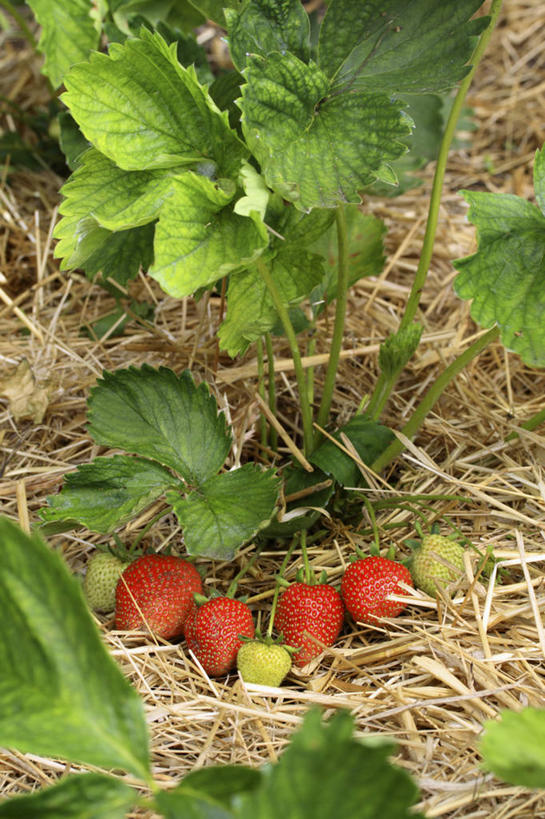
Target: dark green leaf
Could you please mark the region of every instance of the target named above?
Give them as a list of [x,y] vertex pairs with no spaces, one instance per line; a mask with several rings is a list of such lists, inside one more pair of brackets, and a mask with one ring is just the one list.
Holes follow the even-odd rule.
[[276,0],[251,0],[244,5],[240,14],[230,9],[225,12],[228,26],[230,53],[235,66],[241,71],[246,67],[248,54],[265,56],[274,51],[284,54],[289,52],[305,62],[308,61],[310,44],[309,37],[310,28],[308,15],[299,0],[284,0],[280,3]]
[[202,13],[205,17],[222,26],[225,26],[224,8],[238,8],[241,3],[237,0],[190,0],[191,4]]
[[52,786],[28,795],[15,797],[0,803],[0,817],[7,819],[80,819],[123,819],[137,800],[137,793],[120,779],[96,773],[69,776]]
[[60,136],[59,139],[61,149],[65,156],[67,164],[71,170],[75,170],[82,161],[83,156],[90,147],[89,143],[82,134],[74,120],[67,111],[62,111],[59,115]]
[[0,522],[0,541],[2,545],[2,560],[0,564],[0,608],[4,617],[0,638],[0,744],[23,752],[58,757],[80,763],[129,771],[141,779],[150,780],[147,730],[141,701],[108,653],[91,618],[79,584],[70,574],[60,557],[46,546],[38,535],[27,536],[10,521],[4,517]]
[[536,151],[534,166],[534,189],[537,203],[543,215],[545,216],[545,146],[543,146],[541,150]]
[[200,483],[216,473],[223,464],[231,445],[231,439],[226,429],[225,417],[218,414],[216,402],[205,383],[196,386],[189,371],[184,371],[178,377],[172,370],[162,367],[155,369],[147,364],[138,369],[133,367],[112,373],[106,372],[93,390],[89,400],[89,433],[97,443],[124,450],[150,458],[174,469],[189,483]]
[[[290,464],[283,471],[284,490],[283,494],[287,499],[291,495],[301,495],[288,503],[280,521],[276,515],[271,522],[260,534],[267,538],[280,538],[291,537],[294,533],[308,528],[318,520],[323,510],[327,505],[335,489],[333,481],[328,479],[326,474],[317,469],[312,472],[305,471],[300,465],[295,466]],[[325,483],[329,484],[312,491],[314,486]]]
[[[344,446],[341,436],[342,433],[351,441],[361,461],[365,464],[372,464],[377,457],[384,451],[394,438],[393,433],[388,428],[368,419],[358,414],[332,436]],[[310,461],[324,472],[334,477],[337,482],[344,486],[355,486],[361,484],[362,478],[360,470],[356,462],[330,440],[324,440],[310,456]]]
[[454,283],[456,291],[462,298],[472,299],[471,316],[485,328],[497,323],[500,329],[502,342],[510,349],[518,353],[527,364],[535,366],[545,365],[545,243],[545,216],[532,204],[514,195],[464,191],[464,195],[470,206],[468,217],[477,228],[478,249],[475,254],[455,261],[454,265],[460,272]]
[[485,723],[484,730],[480,743],[480,751],[482,755],[484,767],[506,782],[528,788],[545,788],[545,710],[528,707],[519,712],[503,711],[500,721],[489,721]]
[[239,129],[241,113],[240,108],[233,103],[241,96],[241,86],[245,79],[236,71],[230,71],[218,75],[208,90],[210,96],[220,110],[227,111],[229,119],[229,124],[232,129]]
[[212,477],[184,498],[172,492],[167,494],[167,500],[171,503],[184,531],[184,538],[188,553],[224,560],[230,560],[238,548],[248,541],[269,522],[274,513],[279,491],[279,482],[272,470],[263,471],[256,464],[250,463],[238,469]]
[[216,766],[194,770],[185,777],[177,790],[182,791],[186,789],[193,791],[200,791],[228,807],[231,805],[233,797],[240,793],[252,791],[258,788],[262,780],[262,775],[259,770],[239,765],[232,765],[227,764],[220,766]]
[[169,791],[159,791],[156,795],[155,800],[162,816],[166,819],[233,819],[233,813],[225,809],[221,804],[204,794],[200,793],[193,793],[189,791],[176,789]]
[[[105,231],[101,244],[81,264],[88,278],[93,279],[98,272],[102,272],[103,282],[110,278],[125,288],[128,281],[136,277],[140,269],[147,270],[152,263],[153,255],[154,223],[144,226],[116,232]],[[120,290],[116,288],[116,296]]]
[[67,474],[61,492],[48,498],[48,507],[41,510],[41,519],[47,522],[59,520],[76,520],[92,531],[104,533],[111,532],[134,517],[178,482],[168,471],[155,462],[128,456],[117,455],[109,458],[101,456],[88,464],[81,465],[76,471]]
[[470,19],[482,4],[481,0],[399,0],[370,0],[364,4],[359,0],[332,0],[322,25],[319,47],[319,66],[333,81],[334,87],[339,89],[418,94],[450,88],[465,76],[468,70],[466,66],[474,47],[474,38],[487,24],[488,18]]
[[325,725],[321,723],[321,715],[317,710],[307,714],[302,728],[297,732],[277,763],[264,769],[263,785],[257,790],[241,796],[237,802],[235,813],[236,819],[299,819],[309,817],[313,819],[330,819],[335,816],[362,819],[376,819],[381,816],[390,819],[417,819],[411,807],[419,796],[416,785],[405,771],[389,762],[393,747],[389,742],[359,741],[352,737],[353,721],[348,712],[339,712]]
[[180,64],[186,67],[194,65],[199,82],[203,85],[209,85],[215,80],[209,64],[206,50],[198,43],[192,34],[185,34],[181,31],[170,27],[164,23],[160,23],[157,27],[157,30],[168,44],[176,43],[177,57]]

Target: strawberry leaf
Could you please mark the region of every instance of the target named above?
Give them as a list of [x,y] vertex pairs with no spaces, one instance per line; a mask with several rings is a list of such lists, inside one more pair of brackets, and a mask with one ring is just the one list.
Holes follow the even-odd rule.
[[47,523],[54,521],[76,521],[95,532],[109,533],[130,520],[178,482],[167,470],[155,462],[128,456],[117,455],[110,458],[98,457],[91,463],[82,465],[74,472],[67,474],[61,492],[47,498],[49,506],[40,511],[41,518]]
[[231,445],[231,436],[227,433],[224,415],[218,415],[216,403],[205,382],[196,386],[189,371],[184,371],[178,377],[172,370],[163,367],[155,369],[147,364],[138,369],[133,367],[112,373],[106,372],[93,390],[89,400],[89,433],[97,443],[131,452],[154,460],[175,470],[189,483],[198,484],[216,473],[223,464]]
[[239,765],[230,765],[226,764],[193,771],[186,776],[177,788],[167,791],[160,791],[156,797],[157,803],[165,817],[175,819],[185,816],[197,819],[226,819],[234,817],[230,809],[239,794],[252,791],[259,787],[262,778],[260,771]]
[[87,59],[90,51],[98,47],[99,39],[99,30],[92,16],[92,7],[88,0],[29,0],[28,4],[31,8],[38,22],[43,27],[39,42],[39,51],[45,55],[43,70],[55,87],[60,86],[66,73],[70,67]]
[[63,779],[59,783],[32,794],[8,799],[0,804],[0,818],[13,819],[57,819],[61,816],[66,819],[124,819],[137,800],[137,793],[120,779],[97,773],[89,773],[84,775],[70,775]]
[[519,712],[502,711],[501,721],[489,721],[485,723],[484,730],[480,743],[480,751],[482,755],[484,767],[506,782],[528,788],[545,788],[545,710],[528,707]]
[[0,522],[0,540],[2,544],[2,560],[0,564],[0,606],[4,617],[0,637],[0,744],[27,753],[41,754],[108,769],[117,768],[131,772],[140,779],[150,780],[147,730],[141,700],[108,653],[91,618],[78,581],[70,574],[59,555],[47,547],[37,534],[27,535],[8,519],[2,518]]
[[279,482],[272,470],[263,471],[256,464],[247,464],[238,469],[212,477],[183,499],[173,492],[168,493],[167,500],[171,503],[183,529],[186,547],[189,554],[227,560],[232,558],[236,550],[249,540],[270,521],[275,509],[279,491]]
[[228,26],[230,53],[235,66],[241,71],[245,68],[248,55],[253,54],[265,56],[275,51],[284,54],[289,51],[303,61],[308,61],[310,50],[310,28],[308,15],[299,0],[289,0],[279,3],[275,0],[255,0],[245,5],[239,15],[231,9],[225,12]]
[[143,28],[140,37],[128,40],[122,45],[112,42],[109,55],[93,53],[89,61],[73,67],[65,78],[66,92],[62,97],[84,135],[99,151],[125,170],[145,170],[195,164],[207,160],[216,164],[220,176],[236,175],[241,159],[248,153],[228,124],[226,114],[219,111],[198,81],[193,67],[185,68],[177,61],[175,42],[170,47],[159,34],[152,34]]
[[[189,819],[233,819],[233,813],[225,808],[214,799],[203,793],[194,793],[187,791],[175,789],[169,791],[161,790],[156,795],[155,800],[162,816],[166,819],[178,819],[182,817]],[[214,772],[219,769],[213,768]]]
[[[470,205],[468,218],[477,227],[478,251],[472,255],[455,261],[454,266],[459,272],[454,283],[456,292],[464,299],[472,299],[471,315],[483,328],[498,323],[503,344],[520,355],[524,362],[533,366],[545,366],[545,324],[543,320],[545,309],[545,215],[533,204],[515,195],[463,191],[463,195]],[[541,200],[545,176],[545,163],[541,151],[534,170],[535,186]]]
[[[352,443],[362,462],[366,464],[372,464],[377,457],[384,451],[394,438],[393,433],[386,427],[368,419],[358,414],[332,436],[344,446],[341,435],[344,434]],[[360,485],[362,481],[362,476],[357,464],[351,457],[329,440],[324,440],[310,456],[310,461],[328,475],[332,475],[341,486],[353,486]]]

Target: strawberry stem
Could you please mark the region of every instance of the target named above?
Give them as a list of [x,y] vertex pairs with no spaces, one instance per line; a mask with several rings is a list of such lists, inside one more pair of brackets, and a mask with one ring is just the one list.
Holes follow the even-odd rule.
[[[380,554],[380,539],[378,527],[377,525],[375,511],[373,505],[367,496],[363,494],[363,502],[369,516],[373,533],[373,543],[370,549],[370,554],[377,556]],[[356,551],[359,558],[364,556],[356,546]]]
[[158,522],[167,512],[163,509],[160,513],[153,517],[146,525],[136,538],[128,549],[129,553],[133,553],[138,547],[140,543],[145,536],[157,521]]
[[284,582],[283,574],[291,557],[294,548],[297,541],[297,534],[292,539],[278,573],[276,583],[269,619],[266,635],[266,639],[271,639],[274,623],[275,614],[279,596],[280,590],[284,585],[285,581]]
[[304,528],[301,532],[301,550],[303,562],[304,570],[304,582],[310,585],[313,581],[313,576],[310,564],[308,555],[307,542],[307,532]]
[[259,547],[256,551],[254,555],[249,559],[245,566],[240,569],[231,582],[226,593],[226,597],[230,598],[234,598],[236,593],[239,582],[242,578],[253,565],[256,561],[262,551],[262,547]]

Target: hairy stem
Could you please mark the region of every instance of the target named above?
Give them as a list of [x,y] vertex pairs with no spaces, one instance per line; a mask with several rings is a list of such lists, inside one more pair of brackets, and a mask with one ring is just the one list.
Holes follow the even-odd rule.
[[[276,416],[276,395],[275,382],[274,353],[271,336],[268,332],[265,337],[268,367],[268,401],[271,412]],[[276,428],[271,426],[270,431],[271,449],[276,452],[278,444],[278,434]]]
[[[494,326],[481,336],[445,369],[429,389],[413,413],[409,421],[402,430],[404,436],[411,439],[416,433],[450,381],[460,373],[485,347],[499,337],[499,328]],[[379,473],[398,455],[404,450],[404,444],[397,438],[387,448],[375,461],[371,467],[372,471]]]
[[279,291],[267,265],[258,259],[257,267],[270,294],[280,319],[289,344],[293,361],[299,396],[303,429],[304,454],[308,456],[312,452],[313,442],[312,412],[308,397],[306,379],[297,342],[296,334],[290,319],[288,310],[283,301]]

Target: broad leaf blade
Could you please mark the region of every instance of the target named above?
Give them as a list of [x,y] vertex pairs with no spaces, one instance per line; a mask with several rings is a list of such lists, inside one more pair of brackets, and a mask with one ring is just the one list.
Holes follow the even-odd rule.
[[464,77],[468,70],[466,64],[472,55],[475,35],[481,32],[488,22],[488,18],[470,19],[482,4],[481,0],[399,0],[374,0],[364,3],[359,0],[332,0],[322,25],[319,44],[319,67],[331,78],[336,89],[371,90],[377,92],[418,93],[444,90],[451,87]]
[[500,721],[489,721],[485,723],[484,730],[480,743],[480,751],[482,755],[484,767],[506,782],[530,788],[545,788],[545,710],[528,707],[519,712],[503,711]]
[[178,482],[168,471],[155,462],[128,456],[117,455],[110,458],[99,457],[91,463],[82,465],[74,472],[67,474],[61,492],[48,498],[49,506],[41,510],[41,518],[46,522],[75,520],[92,531],[104,533],[110,533],[134,517]]
[[174,789],[168,791],[162,790],[157,793],[155,799],[162,816],[166,819],[211,819],[233,819],[233,813],[227,810],[219,803],[205,794],[192,792],[187,790]]
[[250,0],[238,14],[233,11],[226,11],[228,26],[230,53],[235,66],[241,71],[246,67],[248,55],[253,54],[263,56],[275,51],[285,54],[289,52],[305,62],[309,60],[310,46],[310,28],[308,15],[299,0],[285,0],[281,3],[276,0]]
[[249,540],[271,520],[278,497],[279,481],[271,470],[263,471],[255,464],[247,464],[239,469],[210,478],[197,489],[184,498],[170,492],[166,498],[172,505],[184,531],[184,537],[188,553],[224,560],[230,560],[237,549]]
[[[359,415],[353,418],[332,436],[343,446],[347,446],[343,442],[341,433],[345,435],[352,443],[359,457],[364,464],[372,464],[377,457],[384,451],[394,438],[393,432],[386,427]],[[360,470],[355,460],[331,441],[325,439],[310,456],[310,461],[328,475],[332,475],[341,486],[353,486],[361,484],[362,478]]]
[[81,264],[88,278],[93,279],[97,273],[102,272],[103,284],[109,277],[124,287],[136,276],[141,268],[145,271],[150,267],[153,257],[154,224],[151,224],[123,231],[107,232],[103,237],[102,243]]
[[534,187],[537,203],[543,215],[545,215],[545,144],[541,150],[536,151],[534,163]]
[[360,202],[359,191],[374,180],[383,164],[402,155],[407,149],[400,141],[409,134],[410,122],[401,110],[401,104],[382,94],[360,92],[331,95],[328,77],[313,64],[305,64],[292,55],[274,53],[265,58],[251,57],[246,72],[247,84],[242,87],[242,127],[248,144],[260,163],[268,185],[303,211],[316,207],[335,207],[340,201]]
[[11,819],[73,819],[124,819],[137,800],[137,793],[120,779],[96,773],[72,775],[62,780],[57,784],[29,795],[15,797],[0,803],[0,818]]
[[514,195],[464,191],[463,194],[471,206],[467,217],[477,227],[478,249],[475,254],[455,261],[454,265],[459,272],[454,283],[456,291],[462,298],[472,299],[471,315],[481,326],[490,327],[496,322],[500,329],[502,342],[510,349],[518,353],[527,364],[534,366],[545,366],[545,324],[543,320],[545,313],[545,216],[532,204]]
[[189,483],[200,483],[216,473],[223,464],[232,442],[227,430],[224,415],[218,415],[216,402],[205,383],[196,386],[189,371],[184,371],[178,377],[172,370],[162,367],[155,369],[147,364],[138,369],[133,367],[112,373],[106,372],[93,390],[89,400],[89,433],[97,443],[124,450],[150,458],[174,469]]
[[168,46],[159,34],[150,34],[143,28],[140,39],[127,39],[124,45],[111,44],[109,56],[93,53],[89,62],[74,67],[65,79],[67,91],[62,98],[87,139],[102,153],[124,170],[144,170],[173,167],[212,160],[218,167],[218,176],[235,175],[246,150],[228,126],[227,115],[219,112],[204,88],[199,84],[193,67],[184,68],[177,61],[175,44]]
[[99,31],[92,16],[92,4],[87,0],[29,0],[28,4],[34,13],[38,22],[43,27],[39,42],[39,49],[45,56],[43,71],[50,79],[55,88],[60,86],[68,69],[75,64],[87,59],[91,50],[98,48],[99,38]]
[[155,235],[155,261],[149,273],[169,295],[181,298],[213,283],[235,269],[243,267],[257,258],[268,241],[267,232],[262,222],[234,213],[230,203],[235,193],[235,185],[225,180],[224,186],[214,182],[206,177],[189,172],[172,180],[172,194],[163,206]]
[[2,560],[0,564],[0,605],[4,618],[0,638],[0,744],[20,750],[106,768],[122,768],[143,779],[149,780],[148,737],[141,701],[106,650],[91,619],[78,582],[69,573],[59,556],[48,548],[37,534],[28,536],[3,517],[0,521],[0,541],[2,545]]
[[308,472],[299,465],[290,464],[282,471],[284,495],[287,500],[291,495],[296,497],[292,500],[288,500],[285,510],[274,517],[269,524],[260,534],[267,538],[286,538],[303,529],[307,529],[318,520],[323,510],[327,505],[335,489],[334,482],[318,469]]

